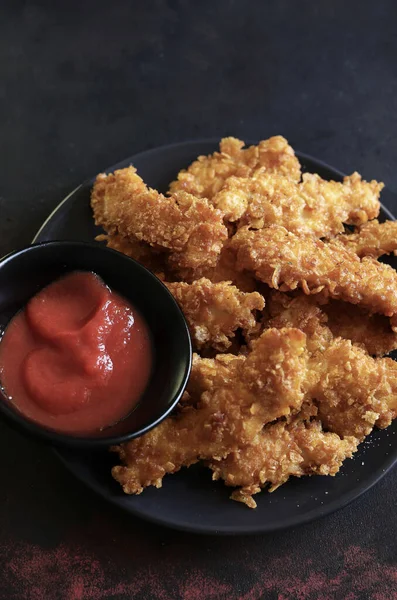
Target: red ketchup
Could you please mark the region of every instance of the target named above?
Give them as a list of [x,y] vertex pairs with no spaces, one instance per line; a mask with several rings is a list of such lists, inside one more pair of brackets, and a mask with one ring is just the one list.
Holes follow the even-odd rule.
[[0,371],[2,385],[7,395],[18,410],[31,420],[60,432],[79,435],[90,434],[116,423],[128,415],[138,402],[149,380],[152,363],[152,350],[147,325],[136,309],[106,286],[96,274],[85,272],[74,272],[51,284],[31,299],[25,308],[14,317],[6,329],[0,345]]

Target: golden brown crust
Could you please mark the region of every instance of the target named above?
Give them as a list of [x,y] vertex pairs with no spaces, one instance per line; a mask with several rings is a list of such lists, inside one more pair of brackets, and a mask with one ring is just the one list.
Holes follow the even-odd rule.
[[338,241],[350,250],[354,252],[360,257],[369,256],[367,257],[378,258],[383,255],[397,252],[397,221],[387,221],[383,223],[379,223],[375,218],[374,220],[364,224],[357,229],[355,233],[342,235],[338,237]]
[[168,288],[178,302],[187,320],[195,349],[200,350],[210,347],[222,353],[229,348],[235,335],[236,330],[240,328],[243,334],[249,335],[258,327],[254,311],[262,310],[264,306],[264,299],[258,292],[246,293],[242,292],[230,283],[225,281],[215,284],[204,277],[190,284],[180,282],[167,284]]
[[374,181],[367,183],[356,173],[349,177],[345,177],[343,183],[323,180],[317,175],[307,173],[303,175],[303,181],[299,183],[278,174],[270,174],[266,171],[259,171],[254,177],[246,178],[230,177],[213,199],[214,206],[220,209],[229,221],[238,221],[238,226],[248,226],[254,229],[260,229],[273,225],[281,225],[291,232],[302,235],[313,235],[317,237],[331,237],[345,230],[343,224],[360,224],[377,216],[380,208],[379,195],[383,185]]
[[230,281],[242,291],[251,292],[257,290],[258,282],[249,274],[236,270],[236,256],[234,251],[231,247],[231,240],[227,240],[224,244],[215,265],[210,267],[205,265],[192,268],[183,267],[167,262],[167,268],[173,280],[183,281],[187,283],[191,283],[196,280],[205,277],[214,283],[218,283],[224,281]]
[[304,296],[301,291],[296,295],[290,296],[274,290],[267,297],[264,322],[268,327],[296,327],[305,332],[308,337],[308,348],[325,350],[333,338],[339,337],[349,340],[354,344],[362,347],[372,356],[383,356],[397,348],[397,335],[391,328],[390,320],[385,316],[377,314],[370,314],[364,309],[339,300],[325,300],[316,296]]
[[214,208],[204,199],[199,199],[184,192],[179,192],[168,198],[146,186],[132,166],[109,175],[99,174],[92,190],[91,201],[96,225],[102,225],[108,234],[119,234],[133,241],[143,241],[156,249],[170,252],[169,261],[177,266],[194,268],[202,265],[215,266],[224,241],[227,239],[227,230],[223,223],[222,213]]
[[[317,175],[301,174],[299,162],[285,139],[277,136],[248,148],[236,138],[225,138],[214,155],[199,158],[171,184],[169,198],[147,187],[132,167],[98,177],[91,196],[96,223],[104,227],[107,235],[101,236],[108,246],[136,259],[161,277],[179,302],[188,321],[196,349],[189,384],[175,414],[143,437],[115,448],[122,462],[112,470],[126,493],[140,493],[147,485],[161,486],[163,476],[201,460],[235,490],[231,497],[254,508],[253,494],[268,485],[271,492],[293,475],[334,475],[374,426],[386,427],[397,414],[397,364],[389,359],[371,358],[396,348],[397,332],[397,276],[393,269],[373,259],[397,249],[395,223],[380,224],[371,220],[379,213],[379,194],[384,184],[363,181],[356,172],[341,183],[324,181]],[[352,234],[341,234],[344,224],[359,226]],[[212,358],[215,351],[228,352]],[[329,238],[328,243],[315,238]]]
[[204,197],[210,199],[220,190],[226,180],[231,176],[244,177],[251,177],[259,168],[269,173],[282,175],[298,182],[301,175],[300,164],[287,140],[281,136],[275,136],[261,142],[256,146],[244,147],[245,143],[233,137],[225,138],[220,142],[220,151],[208,156],[201,156],[185,170],[180,171],[176,180],[170,184],[170,194],[182,190],[198,197]]
[[279,226],[272,226],[262,230],[254,231],[243,228],[234,237],[232,243],[237,253],[237,269],[250,271],[259,279],[274,288],[284,291],[300,288],[307,294],[317,294],[321,292],[325,295],[365,307],[372,311],[391,316],[397,312],[397,272],[391,267],[370,258],[359,259],[356,254],[348,250],[336,240],[326,243],[308,236],[300,237]]
[[331,331],[327,326],[327,316],[316,303],[311,298],[300,293],[295,298],[274,290],[268,295],[266,308],[267,316],[264,320],[263,326],[271,328],[275,327],[279,329],[287,327],[294,327],[304,332],[307,337],[307,346],[309,353],[313,356],[318,352],[323,353],[333,340],[333,335]]
[[[299,476],[306,474],[335,474],[345,458],[354,452],[360,439],[371,431],[374,425],[386,427],[397,412],[397,365],[389,359],[375,360],[346,340],[331,340],[324,353],[317,346],[308,357],[297,329],[281,329],[277,337],[275,328],[265,331],[253,345],[253,351],[246,357],[219,356],[215,359],[202,359],[195,357],[188,394],[200,397],[197,408],[189,406],[176,418],[168,420],[147,435],[118,449],[124,466],[114,468],[113,474],[127,493],[140,493],[146,485],[160,486],[163,475],[202,460],[208,460],[216,478],[222,477],[228,485],[241,486],[242,490],[234,493],[233,498],[254,505],[250,497],[268,483],[274,489],[286,481],[290,475]],[[317,409],[298,411],[304,399],[314,398],[319,414],[314,419],[309,416],[317,414]],[[295,301],[287,314],[296,314],[301,323],[310,323],[310,318],[303,319],[303,305],[297,311]],[[295,417],[269,425],[262,432],[262,426],[281,416],[290,416],[292,411],[298,412]],[[330,432],[323,432],[319,418]]]
[[201,393],[197,407],[188,406],[176,417],[166,420],[148,434],[115,449],[123,462],[123,466],[114,467],[112,471],[114,478],[121,483],[126,493],[139,493],[148,485],[160,486],[163,475],[179,470],[183,466],[188,466],[198,461],[225,457],[233,450],[253,439],[261,430],[264,424],[299,409],[303,399],[302,382],[304,378],[307,355],[305,351],[305,335],[297,329],[280,330],[272,329],[263,333],[247,357],[234,357],[226,361],[220,357],[221,377],[218,372],[218,359],[201,359],[196,356],[193,366],[192,387],[188,386],[189,394]]
[[390,319],[380,314],[370,314],[365,310],[342,301],[332,301],[324,305],[322,309],[328,318],[327,325],[331,331],[334,337],[341,337],[350,340],[366,349],[369,354],[375,356],[382,356],[389,353],[397,348],[397,334],[391,329]]
[[386,427],[397,414],[397,363],[390,359],[375,359],[369,356],[364,348],[354,344],[349,340],[334,337],[329,327],[326,313],[309,298],[304,296],[289,299],[282,294],[275,292],[268,300],[268,309],[270,316],[266,325],[270,327],[297,327],[307,335],[307,348],[310,356],[305,387],[308,400],[312,399],[318,407],[318,415],[326,428],[342,437],[352,435],[361,440],[372,431],[375,424],[379,427]]
[[232,499],[242,502],[251,508],[255,508],[256,504],[252,496],[268,485],[271,492],[287,481],[290,476],[300,477],[307,475],[335,475],[346,458],[350,458],[357,448],[358,440],[353,437],[340,438],[337,434],[323,431],[320,420],[303,420],[298,416],[290,422],[282,421],[269,425],[250,443],[229,454],[225,459],[212,460],[209,465],[213,472],[213,479],[223,479],[227,485],[239,488],[232,493]]
[[382,359],[373,359],[362,348],[355,346],[348,340],[336,338],[322,355],[316,359],[312,367],[316,372],[318,380],[317,384],[313,386],[311,394],[318,404],[319,416],[325,428],[343,437],[352,435],[361,440],[372,431],[375,424],[380,427],[387,427],[396,416],[397,400],[397,363],[388,358]]

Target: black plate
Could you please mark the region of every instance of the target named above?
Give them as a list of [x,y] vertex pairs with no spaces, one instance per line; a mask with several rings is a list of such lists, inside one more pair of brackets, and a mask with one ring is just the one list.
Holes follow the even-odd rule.
[[[373,432],[352,460],[347,460],[337,477],[292,478],[274,493],[263,492],[255,496],[258,506],[256,510],[252,510],[241,504],[228,500],[231,490],[219,482],[212,482],[210,470],[197,466],[165,478],[161,489],[148,488],[139,496],[125,496],[117,483],[112,480],[109,470],[115,458],[107,453],[94,454],[65,450],[57,450],[58,456],[71,472],[96,492],[114,504],[136,515],[164,525],[195,532],[232,534],[241,533],[264,533],[303,523],[327,514],[346,505],[376,483],[397,461],[397,447],[395,440],[396,422],[386,430]],[[165,191],[180,169],[186,166],[200,154],[208,154],[217,148],[216,140],[184,143],[155,149],[138,154],[109,169],[121,168],[133,163],[144,180],[152,187]],[[89,203],[92,180],[79,187],[66,198],[49,217],[36,236],[35,241],[68,239],[92,241],[99,230],[94,226]],[[323,178],[341,180],[342,173],[306,155],[298,154],[304,170],[319,173]],[[383,207],[381,218],[393,219],[392,215]],[[390,263],[397,268],[397,259],[393,258]]]

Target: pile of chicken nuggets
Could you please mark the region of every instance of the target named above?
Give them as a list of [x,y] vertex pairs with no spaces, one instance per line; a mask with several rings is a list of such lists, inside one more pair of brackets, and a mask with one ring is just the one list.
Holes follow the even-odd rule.
[[161,278],[179,303],[188,322],[195,351],[191,376],[185,393],[175,413],[146,435],[115,448],[121,462],[111,472],[127,494],[140,494],[146,486],[161,487],[163,477],[200,461],[234,490],[231,497],[255,508],[253,496],[265,487],[272,492],[292,476],[336,474],[345,459],[350,457],[374,427],[386,428],[397,413],[397,363],[384,355],[397,348],[397,271],[377,258],[397,250],[397,222],[378,223],[382,183],[364,181],[356,172],[339,182],[323,180],[318,174],[302,173],[300,162],[284,137],[276,136],[250,147],[235,138],[222,139],[218,153],[199,157],[170,184],[167,196],[149,188],[132,167],[98,175],[92,191],[91,202],[96,224],[102,226],[107,234],[99,237],[111,247],[139,261]]

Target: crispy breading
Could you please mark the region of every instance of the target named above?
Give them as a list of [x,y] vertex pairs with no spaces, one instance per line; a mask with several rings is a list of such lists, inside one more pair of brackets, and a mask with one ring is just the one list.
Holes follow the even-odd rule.
[[[305,173],[303,176],[302,188],[307,196],[312,198],[314,203],[320,197],[324,197],[325,204],[329,206],[340,203],[340,217],[346,224],[360,224],[365,222],[378,216],[380,208],[379,196],[384,184],[375,180],[367,182],[362,179],[359,173],[355,172],[351,175],[343,178],[343,183],[332,181],[325,181],[317,174]],[[342,218],[342,212],[347,213],[347,218]]]
[[236,373],[239,368],[237,363],[244,363],[247,357],[244,355],[234,355],[229,353],[223,354],[219,354],[213,358],[203,358],[194,352],[192,362],[192,369],[188,384],[189,393],[195,401],[199,401],[203,392],[224,386],[232,387]]
[[379,195],[383,185],[374,181],[367,183],[356,173],[343,179],[343,183],[322,180],[318,175],[305,173],[300,184],[278,174],[270,174],[266,171],[259,171],[253,178],[230,177],[213,199],[213,204],[225,214],[225,218],[230,221],[238,221],[239,226],[248,226],[254,229],[261,229],[273,224],[284,226],[287,230],[297,234],[312,235],[319,237],[331,237],[345,230],[343,224],[359,224],[377,216],[380,208]]
[[[270,492],[285,483],[290,476],[300,476],[313,474],[334,475],[347,457],[351,457],[361,439],[371,432],[375,424],[379,427],[386,427],[397,414],[397,364],[389,359],[372,359],[360,348],[353,346],[349,340],[330,340],[330,346],[322,353],[322,345],[312,347],[313,353],[309,361],[307,397],[315,400],[313,414],[318,413],[318,418],[309,420],[299,413],[292,420],[280,421],[268,425],[247,444],[242,444],[225,458],[209,460],[209,465],[214,473],[214,479],[222,478],[227,485],[241,488],[233,492],[232,498],[245,503],[252,508],[257,505],[251,496],[270,484]],[[309,333],[316,318],[315,306],[308,301],[308,315],[303,315],[304,298],[299,307],[296,301],[289,306],[284,321],[288,321],[288,315],[292,316],[292,321],[298,320]],[[328,430],[323,432],[322,425]]]
[[371,432],[375,424],[382,428],[388,426],[397,413],[397,363],[390,359],[373,359],[362,347],[355,345],[349,340],[334,337],[327,323],[327,316],[320,307],[316,306],[311,299],[304,296],[289,299],[280,293],[274,293],[268,300],[268,310],[271,316],[267,323],[268,327],[297,327],[307,336],[307,348],[310,356],[305,387],[308,400],[313,399],[318,407],[318,415],[327,429],[341,436],[352,435],[360,439]]
[[341,436],[353,435],[361,440],[372,431],[375,424],[379,427],[383,428],[388,426],[397,413],[397,363],[391,359],[385,358],[374,359],[368,355],[364,349],[354,345],[348,340],[336,338],[325,352],[311,362],[312,370],[316,371],[318,382],[311,388],[311,395],[317,402],[320,420],[327,429]]
[[180,171],[175,181],[170,184],[170,194],[182,190],[198,197],[204,197],[210,199],[220,190],[226,180],[231,176],[244,177],[250,177],[259,169],[264,169],[268,172],[282,175],[298,182],[301,175],[300,164],[287,140],[281,136],[275,136],[261,142],[256,146],[244,147],[244,142],[232,137],[222,139],[220,143],[220,151],[208,156],[200,156],[185,170]]
[[[231,497],[254,508],[253,495],[267,485],[271,492],[293,475],[334,475],[374,426],[385,427],[397,416],[397,363],[381,356],[397,347],[397,273],[375,258],[397,250],[396,223],[378,224],[380,183],[363,181],[357,172],[340,182],[325,181],[317,174],[301,174],[299,162],[285,139],[278,135],[248,148],[234,137],[221,140],[219,152],[198,158],[172,182],[168,197],[148,188],[132,167],[97,177],[91,197],[96,223],[104,226],[107,236],[100,236],[109,246],[134,258],[163,278],[186,315],[196,350],[188,386],[176,411],[148,434],[115,448],[122,462],[111,471],[126,493],[140,494],[147,485],[161,486],[163,476],[200,461],[213,469],[213,476],[236,488]],[[345,224],[357,227],[353,233],[343,233]]]
[[247,292],[251,292],[256,290],[258,286],[258,282],[249,274],[246,272],[236,270],[236,254],[232,248],[229,240],[225,242],[216,265],[217,266],[207,269],[205,276],[214,283],[225,281],[230,281],[241,290]]
[[157,251],[145,242],[130,238],[126,238],[117,234],[112,234],[110,235],[101,235],[97,236],[96,240],[106,242],[107,247],[122,253],[139,262],[148,269],[152,271],[158,276],[163,279],[165,277],[166,267],[166,256],[163,252]]
[[335,300],[323,305],[322,309],[328,318],[327,325],[334,337],[341,337],[346,339],[350,339],[353,343],[361,345],[365,348],[370,355],[378,356],[382,356],[396,349],[397,349],[397,334],[391,328],[390,320],[385,316],[378,314],[370,314],[365,310],[345,302]]
[[224,244],[218,258],[216,265],[211,267],[205,266],[194,268],[183,268],[173,265],[167,264],[168,270],[172,275],[175,280],[181,280],[190,283],[204,277],[208,279],[214,283],[218,283],[224,281],[230,281],[242,291],[249,292],[255,291],[258,286],[258,282],[250,274],[236,269],[236,254],[232,247],[229,239]]
[[236,330],[240,328],[244,334],[250,335],[258,327],[254,311],[262,310],[264,306],[264,299],[258,292],[244,293],[228,282],[213,283],[204,277],[190,284],[182,282],[165,284],[178,302],[187,320],[195,349],[200,350],[210,347],[222,352],[230,347],[232,338],[234,338]]
[[369,257],[378,258],[383,255],[397,252],[397,221],[388,221],[381,223],[375,219],[374,220],[364,224],[357,229],[355,233],[341,235],[337,239],[349,249],[354,252],[360,257],[369,256]]
[[271,492],[287,481],[290,476],[300,477],[306,475],[335,475],[346,458],[350,458],[357,448],[358,440],[353,437],[340,438],[337,434],[323,431],[320,420],[307,421],[298,416],[290,422],[282,421],[268,425],[248,444],[231,453],[224,459],[212,460],[209,465],[213,471],[213,479],[223,479],[227,485],[240,488],[232,493],[231,498],[244,503],[253,509],[257,505],[252,496],[269,484]]
[[112,473],[116,480],[121,483],[125,492],[137,494],[150,485],[160,486],[165,473],[174,473],[183,466],[188,466],[198,461],[223,458],[242,444],[249,443],[262,429],[265,424],[299,409],[303,399],[302,382],[305,376],[307,357],[304,334],[296,329],[275,330],[271,329],[264,332],[246,358],[234,358],[226,363],[221,361],[222,378],[217,375],[217,359],[195,359],[193,366],[193,387],[188,389],[189,394],[199,390],[201,394],[197,407],[188,406],[178,415],[165,421],[144,436],[116,448],[124,466],[114,466]]
[[318,350],[324,351],[334,337],[341,337],[365,348],[370,355],[377,356],[382,356],[397,348],[397,334],[392,331],[389,319],[383,315],[375,314],[370,315],[367,311],[361,308],[339,300],[328,300],[319,304],[316,296],[306,296],[302,294],[292,297],[274,290],[267,297],[265,325],[269,327],[297,327],[306,333],[308,350],[312,352]]
[[157,277],[168,282],[173,282],[176,280],[181,280],[187,283],[192,283],[204,277],[213,283],[230,282],[235,285],[243,292],[254,292],[257,287],[257,282],[248,273],[238,272],[235,267],[235,254],[226,241],[222,249],[215,267],[191,268],[172,268],[168,262],[168,255],[161,251],[155,249],[145,242],[115,234],[108,235],[102,234],[96,237],[97,241],[105,242],[109,248],[116,250],[136,260],[155,273]]
[[271,328],[275,327],[279,329],[287,327],[293,327],[299,329],[304,332],[307,337],[307,348],[312,357],[318,352],[324,352],[333,340],[333,335],[331,331],[327,326],[327,316],[317,304],[309,297],[302,294],[295,297],[290,297],[280,292],[273,290],[267,298],[266,311],[268,317],[264,319],[264,326]]
[[[230,349],[236,330],[241,329],[244,335],[250,336],[258,326],[254,312],[263,309],[265,303],[263,297],[257,292],[245,293],[227,281],[213,283],[204,277],[189,284],[182,282],[166,283],[168,288],[178,302],[187,320],[195,349],[213,348],[220,352]],[[147,268],[153,271],[163,280],[167,271],[164,259],[164,254],[155,252],[149,245],[137,240],[133,242],[118,235],[103,236],[98,236],[99,241],[106,241],[108,247],[123,253],[140,262]]]
[[272,226],[265,229],[254,231],[243,228],[234,236],[232,243],[237,252],[237,269],[250,271],[258,278],[272,287],[284,291],[300,288],[307,294],[316,294],[321,292],[325,295],[365,307],[371,311],[391,316],[397,312],[397,273],[392,267],[367,257],[361,259],[338,242],[332,241],[328,243],[306,236],[297,236],[280,226]]
[[157,249],[162,249],[170,253],[169,260],[171,264],[183,267],[215,266],[224,241],[227,239],[227,230],[223,223],[222,213],[216,209],[203,198],[199,199],[184,192],[179,192],[168,198],[146,186],[132,166],[109,175],[99,174],[92,190],[91,201],[96,225],[102,225],[108,234],[119,234],[133,241],[143,241]]

